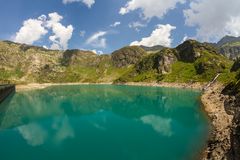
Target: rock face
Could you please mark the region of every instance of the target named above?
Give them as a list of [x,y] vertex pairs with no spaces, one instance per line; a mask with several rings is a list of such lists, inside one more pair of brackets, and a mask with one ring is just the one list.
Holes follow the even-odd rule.
[[207,44],[196,42],[198,41],[192,40],[188,40],[183,43],[184,44],[179,45],[176,49],[178,52],[178,56],[179,60],[183,61],[184,62],[190,62],[190,63],[194,62],[199,58],[200,58],[202,54],[204,54],[205,51],[209,51],[211,53],[216,54],[217,52],[217,50],[211,46]]
[[240,43],[239,46],[226,46],[228,45],[220,47],[220,51],[219,52],[224,55],[231,59],[234,59],[240,56]]
[[[80,65],[79,64],[88,66],[96,64],[94,62],[96,58],[97,57],[99,57],[94,53],[89,51],[73,50],[67,50],[63,52],[63,55],[61,59],[61,63],[64,67],[65,66]],[[92,61],[92,63],[88,63],[91,59]]]
[[237,58],[234,63],[231,69],[231,72],[234,72],[240,69],[240,58]]
[[160,74],[166,74],[170,72],[171,72],[171,68],[173,63],[177,61],[176,55],[175,57],[176,51],[173,49],[163,49],[163,50],[155,54],[149,56],[145,58],[136,65],[136,69],[138,73],[146,72],[152,70],[158,70],[156,71]]
[[130,47],[125,47],[112,53],[112,58],[113,64],[117,67],[124,67],[128,65],[135,64],[142,59],[145,54],[146,56],[146,52],[141,48],[137,46],[128,46]]

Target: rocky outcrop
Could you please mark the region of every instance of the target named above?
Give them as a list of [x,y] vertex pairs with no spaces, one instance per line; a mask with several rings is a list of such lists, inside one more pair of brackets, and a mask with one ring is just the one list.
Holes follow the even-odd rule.
[[146,72],[152,70],[157,70],[158,74],[166,74],[171,72],[172,64],[177,61],[177,59],[175,55],[176,54],[176,50],[172,49],[167,49],[167,48],[155,54],[149,56],[145,58],[136,65],[136,69],[138,73]]
[[146,53],[141,47],[135,46],[128,46],[130,47],[125,47],[112,53],[112,58],[113,64],[117,67],[124,67],[128,65],[135,64],[141,60]]
[[[90,51],[85,51],[74,49],[76,50],[67,50],[63,52],[63,55],[60,61],[62,62],[60,63],[64,66],[79,65],[79,64],[83,65],[84,64],[88,65],[88,64],[86,64],[90,59],[94,60],[97,56],[96,54]],[[89,66],[91,64],[92,64],[94,63],[89,63]]]
[[209,45],[204,43],[200,43],[194,40],[187,40],[182,44],[178,46],[177,46],[176,50],[178,51],[178,58],[180,61],[193,63],[194,62],[203,55],[206,51],[211,54],[217,54],[217,50],[213,47]]
[[237,58],[234,62],[234,63],[231,69],[231,72],[235,72],[240,69],[240,58]]
[[231,59],[237,59],[235,58],[240,57],[240,45],[238,46],[226,46],[228,45],[224,46],[220,47],[220,48],[219,52],[227,57]]

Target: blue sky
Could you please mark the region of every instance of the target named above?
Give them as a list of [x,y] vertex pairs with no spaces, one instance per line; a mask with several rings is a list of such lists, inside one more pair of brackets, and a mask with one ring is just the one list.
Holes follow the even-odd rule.
[[[185,39],[194,38],[203,41],[216,41],[226,34],[236,36],[240,36],[240,11],[239,13],[240,2],[233,0],[195,0],[191,1],[187,0],[96,0],[50,0],[46,1],[40,0],[0,0],[0,39],[5,40],[10,40],[22,43],[44,46],[48,48],[59,49],[82,49],[95,50],[100,52],[109,53],[124,46],[131,45],[162,45],[174,47]],[[42,15],[46,16],[39,18]]]

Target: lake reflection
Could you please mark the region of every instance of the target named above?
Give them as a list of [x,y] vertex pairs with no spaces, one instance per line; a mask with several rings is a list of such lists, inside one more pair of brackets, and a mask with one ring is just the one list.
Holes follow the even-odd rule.
[[[13,97],[1,104],[0,108],[6,108],[0,112],[0,153],[6,159],[13,159],[17,157],[21,159],[21,153],[26,153],[24,159],[36,159],[35,155],[43,159],[53,159],[51,158],[66,159],[70,157],[72,159],[117,159],[147,159],[151,160],[156,159],[191,159],[200,151],[207,137],[208,131],[208,124],[206,118],[200,109],[199,97],[200,93],[195,91],[174,89],[147,87],[137,87],[98,85],[84,85],[82,86],[58,86],[52,87],[42,90],[29,91],[16,93]],[[9,155],[11,148],[11,143],[16,153],[15,155]],[[194,142],[198,139],[198,145]]]

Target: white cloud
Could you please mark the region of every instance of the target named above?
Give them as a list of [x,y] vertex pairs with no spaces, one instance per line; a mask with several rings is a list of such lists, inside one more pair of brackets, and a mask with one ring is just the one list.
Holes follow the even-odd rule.
[[40,39],[49,32],[45,29],[44,24],[43,16],[41,16],[37,19],[29,19],[23,22],[23,25],[18,32],[17,32],[15,37],[14,40],[16,42],[28,44],[32,44]]
[[62,16],[55,12],[53,13],[51,13],[47,16],[49,16],[49,20],[47,22],[46,26],[50,29],[52,29],[53,35],[49,37],[49,40],[53,43],[51,47],[49,48],[54,49],[61,49],[66,50],[68,47],[68,41],[71,39],[73,31],[73,26],[71,25],[66,26],[68,27],[63,26],[60,22],[63,18]]
[[95,33],[90,37],[87,39],[86,44],[90,45],[97,48],[105,48],[106,46],[106,38],[103,37],[108,33],[105,31],[100,31],[96,33]]
[[168,118],[163,118],[159,116],[151,115],[146,115],[148,116],[144,116],[139,119],[145,124],[148,124],[149,125],[157,132],[163,135],[163,136],[167,136],[169,137],[173,135],[172,128],[171,129],[171,124],[172,120]]
[[62,2],[65,4],[76,2],[81,2],[85,4],[88,8],[91,8],[92,6],[95,2],[95,0],[63,0]]
[[128,25],[130,27],[128,28],[133,28],[134,29],[138,32],[141,30],[139,29],[147,26],[147,25],[138,21],[134,22],[133,22]]
[[171,35],[171,31],[175,29],[176,29],[176,27],[169,24],[163,25],[159,24],[155,30],[153,30],[153,31],[149,37],[142,38],[142,40],[140,41],[135,41],[130,44],[131,46],[136,45],[142,45],[151,47],[153,46],[160,45],[168,47],[170,47],[172,42]]
[[47,49],[49,48],[45,45],[41,46],[45,49]]
[[167,13],[169,11],[175,8],[178,3],[185,3],[185,0],[129,0],[127,4],[123,7],[120,9],[119,14],[124,15],[132,11],[139,9],[141,10],[143,15],[142,15],[144,19],[148,19],[154,17],[163,18]]
[[112,24],[111,23],[110,27],[116,27],[120,25],[122,23],[120,22],[116,22]]
[[215,41],[227,34],[227,35],[240,36],[240,14],[239,10],[240,2],[239,0],[195,0],[190,3],[190,8],[183,11],[186,19],[185,21],[186,25],[191,26],[197,27],[197,33],[196,37],[202,40],[207,41]]
[[26,140],[29,145],[34,146],[39,146],[43,144],[44,144],[48,136],[48,134],[44,128],[43,128],[39,125],[35,123],[30,123],[30,124],[19,127],[17,129],[25,140]]
[[51,49],[64,49],[64,50],[68,48],[68,41],[71,39],[73,31],[73,26],[71,25],[66,26],[68,27],[63,26],[60,22],[63,18],[62,16],[55,12],[53,13],[48,14],[48,18],[46,15],[42,15],[36,19],[29,19],[25,21],[24,21],[23,25],[18,32],[17,31],[15,38],[14,36],[14,41],[17,42],[21,43],[32,44],[37,41],[39,40],[51,30],[53,34],[48,38],[52,42]]
[[185,35],[182,40],[181,43],[182,43],[189,39],[190,38],[186,35]]
[[103,51],[94,49],[95,50],[91,50],[92,52],[99,55],[103,54]]

